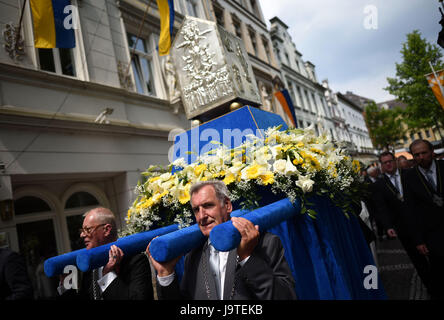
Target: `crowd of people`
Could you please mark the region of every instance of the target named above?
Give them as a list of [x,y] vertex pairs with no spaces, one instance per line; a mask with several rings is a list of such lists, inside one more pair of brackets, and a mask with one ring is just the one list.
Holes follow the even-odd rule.
[[379,164],[368,168],[364,173],[364,179],[367,183],[368,189],[364,202],[371,218],[373,230],[380,241],[397,238],[401,243],[428,292],[431,299],[444,299],[444,293],[444,199],[442,175],[444,171],[444,161],[438,160],[434,153],[433,145],[427,140],[419,139],[412,142],[409,148],[412,159],[408,160],[404,155],[396,158],[394,154],[388,151],[379,154]]
[[[297,299],[293,276],[284,255],[284,251],[280,238],[270,233],[264,232],[244,218],[229,217],[233,209],[227,188],[223,182],[215,180],[196,183],[190,190],[190,204],[201,232],[208,240],[185,256],[184,271],[180,284],[174,268],[181,257],[165,262],[158,262],[150,255],[150,244],[143,253],[128,257],[115,245],[110,247],[108,261],[105,266],[80,274],[77,287],[67,288],[63,285],[66,275],[60,276],[60,284],[57,290],[59,299],[116,300],[131,300],[176,299],[220,300],[231,299]],[[367,189],[362,201],[369,214],[378,237],[399,239],[428,291],[432,299],[444,299],[444,225],[443,188],[444,161],[435,159],[432,144],[426,140],[416,140],[409,146],[413,162],[387,151],[380,154],[379,165],[370,167],[364,172]],[[23,259],[16,253],[2,248],[0,252],[0,299],[32,299],[32,290]],[[109,209],[100,207],[85,213],[82,227],[79,232],[87,250],[114,242],[118,239],[115,215]],[[212,245],[209,239],[210,231],[217,225],[230,220],[242,236],[238,247],[228,252],[219,252]],[[371,237],[366,237],[368,242],[372,242]],[[153,273],[157,279],[152,279]]]

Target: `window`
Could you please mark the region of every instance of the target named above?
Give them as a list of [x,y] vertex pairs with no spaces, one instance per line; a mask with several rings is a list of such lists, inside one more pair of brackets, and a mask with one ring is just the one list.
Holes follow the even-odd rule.
[[224,13],[223,8],[220,7],[220,6],[213,2],[214,13],[215,15],[217,24],[223,27],[225,26],[224,17]]
[[33,285],[35,299],[54,299],[58,295],[56,291],[59,281],[58,277],[49,278],[43,273],[45,260],[58,254],[57,245],[56,247],[57,240],[55,234],[54,219],[46,219],[44,220],[35,221],[24,223],[18,223],[16,227],[20,253],[24,257],[27,269],[29,273],[31,281]]
[[290,65],[290,61],[288,53],[285,51],[286,62],[289,67]]
[[268,39],[267,39],[264,37],[262,37],[262,41],[264,46],[265,51],[267,60],[269,64],[270,62],[270,65],[272,61],[271,60],[269,44]]
[[410,136],[411,141],[415,140],[414,133],[411,133]]
[[[137,92],[142,94],[151,95],[155,95],[155,92],[152,63],[153,54],[152,50],[148,50],[149,47],[145,39],[138,39],[134,52],[131,63],[136,85]],[[137,39],[135,35],[128,33],[128,44],[131,52]]]
[[74,208],[86,206],[98,205],[99,203],[95,197],[90,194],[86,192],[76,192],[68,198],[67,203],[66,201],[65,209],[69,209]]
[[280,63],[282,62],[281,59],[280,55],[280,51],[277,47],[275,50],[276,50],[276,56],[277,58]]
[[427,130],[425,130],[426,136],[428,138],[430,138],[431,134],[430,136],[430,132],[427,128]]
[[257,46],[256,35],[254,31],[250,29],[249,28],[249,33],[252,44],[252,45],[254,52],[255,56],[258,56],[258,50]]
[[66,222],[70,243],[70,247],[71,251],[80,249],[84,247],[83,240],[79,236],[78,230],[82,227],[83,221],[83,214],[92,208],[97,207],[101,205],[95,196],[94,196],[88,192],[83,191],[79,191],[74,193],[66,200],[65,207]]
[[253,14],[255,14],[259,19],[259,11],[257,5],[256,0],[250,0],[250,2]]
[[423,139],[423,137],[422,132],[418,132],[418,135],[419,139]]
[[300,104],[301,107],[304,108],[305,108],[302,95],[301,92],[301,91],[300,87],[296,86],[298,97]]
[[312,105],[310,101],[309,96],[307,90],[304,90],[306,100],[311,112],[313,112]]
[[294,94],[293,83],[290,81],[288,81],[288,90],[293,103],[295,103],[295,98]]
[[312,100],[314,105],[314,109],[316,113],[321,114],[321,110],[318,110],[316,107],[317,105],[314,93],[312,93],[311,96],[312,96]]
[[299,60],[296,59],[296,61],[295,59],[296,63],[297,71],[300,72],[300,65]]
[[240,21],[234,16],[232,18],[234,30],[235,30],[235,34],[240,38],[243,40],[242,36],[241,25]]
[[37,55],[40,69],[47,71],[70,76],[76,76],[75,63],[74,65],[73,49],[56,48],[52,49],[45,49],[37,48]]
[[46,212],[51,211],[51,210],[48,204],[43,200],[39,198],[32,196],[24,196],[14,201],[14,207],[15,215],[23,215],[31,213],[42,212]]

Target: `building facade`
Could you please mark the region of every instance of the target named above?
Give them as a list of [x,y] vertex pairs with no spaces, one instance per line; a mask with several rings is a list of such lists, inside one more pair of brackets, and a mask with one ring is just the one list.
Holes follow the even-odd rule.
[[[83,247],[79,240],[79,231],[85,211],[97,206],[108,207],[118,216],[118,228],[123,227],[129,204],[135,199],[133,190],[145,169],[152,164],[167,164],[174,130],[187,130],[190,125],[178,103],[170,103],[163,67],[164,59],[158,55],[156,49],[160,27],[158,11],[154,0],[149,8],[146,1],[85,0],[79,1],[73,0],[72,4],[78,8],[79,20],[75,34],[76,45],[74,49],[35,49],[29,0],[25,4],[21,33],[24,43],[24,52],[17,60],[2,48],[12,39],[0,38],[0,147],[1,207],[0,235],[2,244],[24,255],[34,286],[36,298],[49,298],[55,295],[53,282],[43,275],[43,262],[46,258]],[[0,27],[3,31],[11,21],[17,26],[24,1],[4,0],[0,2]],[[176,27],[180,25],[183,15],[194,9],[204,14],[202,4],[192,7],[194,2],[177,1]]]
[[284,86],[289,92],[291,98],[294,104],[298,127],[303,128],[313,124],[318,134],[325,131],[335,140],[337,137],[334,122],[332,118],[332,110],[330,105],[328,105],[324,94],[325,88],[318,82],[315,69],[315,65],[309,61],[303,61],[302,55],[297,49],[288,31],[288,26],[277,17],[275,17],[270,20],[271,25],[270,32],[275,52],[280,68]]
[[[160,21],[156,1],[134,0],[71,0],[79,15],[74,26],[76,45],[74,49],[38,49],[34,47],[34,38],[29,1],[4,0],[0,2],[0,28],[2,32],[17,27],[23,9],[23,20],[19,34],[23,42],[23,50],[3,50],[4,46],[13,48],[16,35],[0,37],[0,184],[0,246],[6,246],[24,255],[34,285],[36,298],[53,298],[56,279],[47,279],[43,272],[43,261],[49,257],[82,248],[78,231],[86,211],[97,206],[108,207],[118,216],[118,228],[124,227],[127,211],[135,196],[133,191],[143,172],[149,165],[168,165],[175,133],[190,129],[191,123],[186,117],[180,100],[170,86],[167,75],[167,57],[160,57],[156,49],[160,31]],[[175,16],[174,33],[176,33],[186,15],[214,21],[242,39],[248,53],[261,96],[262,109],[286,116],[276,103],[274,92],[282,81],[279,66],[275,57],[270,36],[258,1],[190,0],[175,0]]]

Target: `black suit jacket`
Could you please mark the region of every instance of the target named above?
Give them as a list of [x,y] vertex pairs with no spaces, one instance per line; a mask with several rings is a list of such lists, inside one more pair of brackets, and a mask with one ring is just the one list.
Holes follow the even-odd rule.
[[[406,177],[406,196],[408,207],[408,211],[410,219],[409,222],[410,231],[416,245],[425,243],[432,254],[444,256],[444,207],[434,203],[430,186],[425,178],[421,173],[417,167],[409,171]],[[435,160],[437,175],[437,195],[444,199],[444,161]]]
[[15,252],[8,249],[0,248],[0,300],[10,300],[33,299],[33,288],[27,272],[25,262],[22,256]]
[[[153,293],[150,264],[147,257],[143,254],[138,254],[131,257],[125,257],[121,262],[119,275],[111,283],[102,294],[103,300],[153,300]],[[78,291],[72,290],[67,291],[62,295],[62,299],[78,299],[93,300],[92,270],[82,274]]]
[[376,187],[375,186],[376,182],[373,182],[370,178],[366,176],[364,179],[364,181],[366,184],[365,192],[363,197],[362,199],[364,202],[368,210],[369,214],[372,218],[376,219],[376,205],[375,207],[373,196],[376,191]]
[[[276,236],[266,232],[261,234],[258,245],[244,266],[240,267],[237,262],[237,249],[229,251],[224,286],[224,300],[234,299],[249,300],[296,299],[292,274],[284,256],[284,251],[280,239]],[[179,288],[177,278],[167,287],[158,286],[159,298],[164,299],[214,300],[219,299],[214,280],[209,271],[207,241],[202,246],[191,251],[185,258],[184,274]]]
[[406,170],[399,170],[404,196],[402,201],[400,198],[400,194],[389,178],[384,174],[374,183],[372,196],[372,200],[374,207],[375,218],[383,225],[384,229],[395,229],[399,235],[408,235],[407,208],[405,191],[406,177]]

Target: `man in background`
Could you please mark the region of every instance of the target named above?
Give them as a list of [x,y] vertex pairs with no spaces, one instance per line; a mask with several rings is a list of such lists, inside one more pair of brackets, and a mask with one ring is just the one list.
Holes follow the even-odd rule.
[[0,248],[0,300],[18,300],[33,299],[33,288],[26,269],[25,261],[21,255],[11,250],[4,248]]
[[[65,298],[76,298],[96,300],[153,300],[153,292],[149,259],[142,253],[129,257],[124,256],[122,250],[113,244],[109,251],[109,260],[106,265],[83,274],[80,286],[78,292],[74,290],[65,291],[61,285],[58,289],[60,294]],[[100,207],[91,210],[86,213],[80,233],[80,236],[83,240],[87,250],[116,241],[118,238],[115,216],[109,209]]]
[[443,180],[444,170],[444,162],[440,160],[433,160],[433,145],[427,140],[418,139],[412,142],[409,148],[415,162],[415,167],[406,173],[406,179],[405,190],[408,207],[409,217],[409,231],[413,238],[414,244],[417,250],[421,255],[429,260],[430,266],[430,294],[432,299],[444,299],[444,191],[444,184]]

